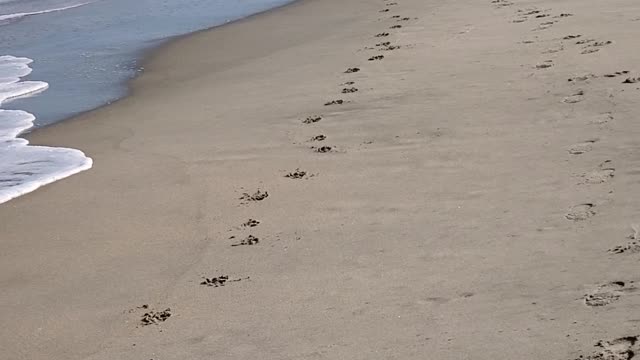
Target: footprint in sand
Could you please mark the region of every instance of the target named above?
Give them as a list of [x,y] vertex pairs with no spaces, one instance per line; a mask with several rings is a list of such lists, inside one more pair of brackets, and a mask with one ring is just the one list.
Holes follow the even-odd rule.
[[[167,320],[172,316],[171,310],[172,309],[168,308],[162,311],[157,311],[151,310],[142,315],[140,322],[141,326],[156,325]],[[143,305],[141,308],[148,309],[148,305]]]
[[596,78],[597,76],[593,74],[584,74],[586,75],[575,76],[566,80],[569,82],[581,82],[586,81],[592,78]]
[[402,28],[402,25],[394,25],[389,28],[391,29],[395,29]]
[[322,135],[317,135],[311,138],[309,141],[322,141],[326,140],[326,136],[321,134]]
[[623,281],[615,281],[597,286],[594,290],[589,293],[584,295],[584,304],[590,307],[597,307],[606,306],[620,299],[621,296],[626,292],[635,291],[635,288],[627,284]]
[[626,337],[617,338],[609,341],[601,340],[595,346],[601,349],[589,355],[580,357],[573,360],[629,360],[635,357],[635,356],[640,350],[638,347],[638,336],[624,336]]
[[611,160],[607,160],[599,165],[598,169],[590,172],[583,175],[585,185],[586,184],[599,184],[604,183],[608,181],[614,177],[615,173],[615,168]]
[[512,6],[514,3],[511,2],[506,0],[492,0],[491,3],[497,8]]
[[568,213],[565,216],[566,219],[572,221],[583,221],[595,215],[597,213],[592,209],[596,206],[591,203],[585,203],[583,204],[575,205],[570,208]]
[[303,179],[307,176],[307,172],[299,169],[298,167],[296,170],[285,175],[286,178],[295,179]]
[[593,144],[599,140],[597,139],[592,139],[584,142],[571,145],[567,150],[571,155],[579,155],[583,154],[592,150],[592,144]]
[[241,223],[241,227],[248,228],[246,227],[250,228],[257,227],[260,223],[260,221],[253,219],[248,219],[247,221],[242,224]]
[[549,68],[553,66],[552,60],[548,60],[541,64],[538,64],[534,67],[537,69],[545,69]]
[[360,68],[355,67],[353,68],[349,68],[343,73],[355,73],[360,71]]
[[637,77],[633,78],[628,78],[626,79],[621,83],[626,84],[634,84],[640,82],[640,77]]
[[374,36],[376,37],[386,37],[390,35],[389,33],[385,32],[381,33],[379,33]]
[[314,150],[314,152],[321,153],[327,153],[335,151],[334,147],[330,146],[322,146],[320,147],[312,147],[310,148]]
[[367,60],[369,61],[373,61],[380,60],[384,59],[384,56],[382,55],[378,55],[376,56],[371,57]]
[[339,99],[335,100],[329,101],[324,104],[324,106],[339,105],[341,105],[345,103],[345,101],[341,99]]
[[352,88],[343,88],[341,92],[344,94],[350,93],[354,93],[358,91],[358,89],[354,87],[350,87]]
[[584,40],[580,40],[575,43],[575,44],[580,45],[586,44],[596,41],[595,39],[582,39]]
[[251,194],[247,193],[243,193],[243,195],[238,199],[245,201],[249,201],[254,202],[261,201],[265,199],[269,196],[268,192],[264,191],[263,193],[259,188],[255,193]]
[[584,100],[584,96],[585,92],[582,90],[578,90],[573,94],[564,98],[563,97],[562,103],[572,104],[580,102]]
[[632,224],[631,227],[633,231],[627,238],[631,240],[624,245],[615,246],[607,251],[613,254],[633,254],[640,253],[640,226],[637,224]]
[[247,280],[250,278],[249,277],[230,280],[228,275],[227,277],[226,275],[221,275],[221,276],[210,278],[203,277],[203,281],[199,284],[201,285],[211,287],[222,287],[226,285],[228,283],[239,282],[243,280]]
[[578,35],[568,35],[563,37],[563,40],[569,40],[579,38],[583,36],[580,34],[576,34]]
[[383,9],[378,12],[382,13],[387,12],[391,10],[388,9]]
[[619,71],[612,73],[602,75],[604,76],[602,77],[613,78],[620,76],[628,74],[631,71],[625,70],[623,71]]
[[259,238],[256,237],[252,235],[250,235],[238,243],[236,243],[231,245],[232,247],[243,246],[252,246],[257,244],[260,242]]
[[321,116],[311,116],[309,117],[308,117],[302,121],[305,124],[310,124],[318,122],[323,119],[322,118]]
[[558,46],[556,47],[550,48],[542,52],[542,54],[550,54],[559,52],[564,50],[564,47],[562,46]]
[[599,114],[594,116],[589,122],[590,124],[601,125],[607,124],[609,122],[614,119],[613,115],[610,113],[602,113],[604,114]]

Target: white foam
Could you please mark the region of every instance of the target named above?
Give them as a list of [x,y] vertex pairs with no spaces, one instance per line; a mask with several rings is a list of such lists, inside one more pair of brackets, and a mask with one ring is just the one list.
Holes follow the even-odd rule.
[[[28,112],[17,110],[4,110],[0,108],[0,204],[19,196],[35,190],[42,186],[88,169],[92,167],[92,159],[87,157],[83,152],[75,149],[34,146],[28,145],[28,140],[16,137],[32,127],[35,117]],[[0,105],[14,99],[33,95],[47,89],[48,83],[37,81],[20,81],[21,78],[31,73],[30,64],[33,60],[26,58],[19,58],[11,56],[0,56]]]
[[54,12],[62,11],[71,9],[86,5],[91,2],[83,2],[85,3],[76,4],[68,6],[56,8],[37,11],[29,12],[24,12],[2,15],[0,15],[0,22],[7,21],[12,21],[29,16],[44,14]]

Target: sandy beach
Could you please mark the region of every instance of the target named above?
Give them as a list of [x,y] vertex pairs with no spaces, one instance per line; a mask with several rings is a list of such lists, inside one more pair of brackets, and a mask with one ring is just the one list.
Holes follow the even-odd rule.
[[626,360],[636,357],[640,322],[638,285],[639,235],[640,139],[640,53],[635,39],[640,28],[640,4],[634,1],[400,0],[303,0],[273,11],[176,40],[150,55],[143,74],[131,84],[132,95],[116,103],[28,135],[32,143],[79,148],[94,160],[94,168],[0,205],[0,320],[1,358],[38,360],[331,359],[557,359]]

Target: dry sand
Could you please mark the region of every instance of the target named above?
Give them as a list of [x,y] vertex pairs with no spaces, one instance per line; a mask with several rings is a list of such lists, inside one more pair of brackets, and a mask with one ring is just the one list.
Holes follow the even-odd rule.
[[[640,246],[634,246],[632,224],[639,222],[640,147],[640,85],[622,81],[640,76],[637,35],[640,30],[640,5],[634,0],[529,1],[309,0],[175,42],[155,53],[133,86],[133,95],[115,104],[30,135],[32,142],[80,148],[95,160],[95,168],[1,205],[0,344],[3,359],[179,360],[190,359],[574,359],[581,355],[594,359],[625,360],[634,357],[639,324],[637,282]],[[145,312],[169,309],[171,317],[156,316],[147,327],[141,321]],[[259,189],[270,195],[259,202],[238,199]],[[297,169],[307,172],[302,180],[284,177]],[[386,51],[376,44],[386,42],[401,48]],[[319,115],[322,120],[306,125],[302,120]],[[241,226],[251,218],[260,222],[256,227]],[[220,275],[236,281],[219,286]],[[333,100],[345,100],[341,105],[323,106]],[[358,88],[357,92],[342,94],[342,88]],[[324,145],[332,148],[325,153],[315,151]],[[356,66],[360,72],[343,73]],[[324,141],[309,141],[320,134]]]

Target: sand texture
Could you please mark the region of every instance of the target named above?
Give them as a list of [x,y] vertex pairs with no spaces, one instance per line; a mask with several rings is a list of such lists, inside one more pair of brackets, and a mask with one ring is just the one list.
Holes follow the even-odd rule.
[[364,359],[477,359],[630,360],[638,353],[639,259],[640,115],[640,5],[637,1],[307,0],[236,23],[180,39],[156,52],[148,61],[145,73],[132,84],[132,97],[30,135],[33,142],[81,149],[94,159],[94,168],[0,206],[0,338],[1,358],[39,360]]

